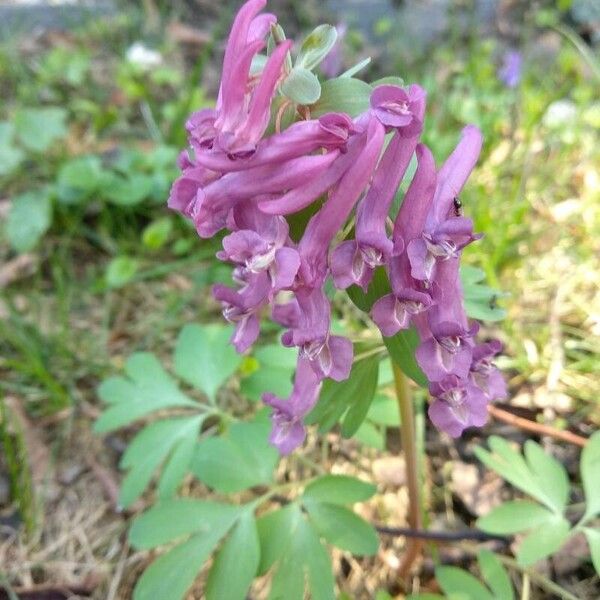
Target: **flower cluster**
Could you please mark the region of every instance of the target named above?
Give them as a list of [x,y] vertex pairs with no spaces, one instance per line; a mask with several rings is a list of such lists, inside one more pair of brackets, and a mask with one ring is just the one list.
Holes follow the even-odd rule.
[[[215,109],[198,111],[188,119],[189,148],[178,159],[182,172],[171,191],[168,205],[192,220],[200,237],[211,237],[224,228],[228,232],[217,258],[232,263],[235,287],[215,285],[213,295],[222,305],[225,318],[236,325],[232,341],[239,353],[247,350],[258,339],[261,316],[270,308],[272,319],[284,327],[282,345],[298,348],[298,364],[292,396],[285,400],[266,393],[263,400],[273,408],[271,442],[283,453],[289,453],[305,440],[303,419],[317,401],[322,381],[327,377],[339,381],[348,378],[354,356],[351,340],[330,334],[331,306],[323,287],[330,278],[339,290],[356,284],[366,290],[377,267],[386,267],[393,292],[376,301],[371,316],[386,337],[414,324],[422,340],[416,358],[429,379],[434,400],[428,413],[436,426],[454,436],[470,425],[483,425],[488,400],[504,395],[504,383],[490,361],[499,350],[497,343],[476,344],[473,339],[478,327],[470,325],[464,312],[458,264],[462,249],[479,236],[473,234],[471,221],[458,214],[456,199],[477,159],[481,145],[481,135],[475,127],[466,127],[457,148],[438,172],[430,152],[419,140],[425,112],[425,92],[418,86],[380,85],[372,91],[369,110],[354,118],[342,113],[328,113],[317,119],[299,120],[284,130],[265,135],[270,122],[272,102],[286,76],[286,61],[291,44],[287,40],[276,45],[257,74],[252,59],[265,47],[265,39],[276,19],[272,14],[259,14],[267,0],[249,0],[236,15],[225,52],[221,85]],[[397,190],[415,152],[419,164],[394,223],[391,238],[386,227]],[[299,240],[293,241],[287,217],[312,205],[314,210]],[[354,239],[337,242],[351,215],[355,214]]]

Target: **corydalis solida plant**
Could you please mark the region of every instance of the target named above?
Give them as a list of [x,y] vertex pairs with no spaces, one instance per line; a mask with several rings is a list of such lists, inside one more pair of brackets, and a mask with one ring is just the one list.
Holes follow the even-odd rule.
[[[224,228],[227,232],[218,258],[233,264],[234,287],[215,285],[213,295],[222,305],[225,318],[236,325],[232,341],[239,353],[247,350],[258,339],[261,317],[269,308],[272,319],[285,328],[281,344],[298,348],[298,365],[292,394],[286,400],[267,393],[262,400],[273,408],[271,442],[285,455],[305,441],[304,417],[315,405],[324,378],[340,381],[348,378],[353,360],[353,345],[346,337],[331,335],[331,304],[323,288],[330,278],[339,290],[356,285],[367,291],[376,267],[385,267],[393,291],[376,301],[370,315],[385,337],[415,325],[421,341],[415,357],[430,383],[430,418],[438,428],[456,437],[467,427],[485,424],[488,402],[506,395],[504,383],[491,361],[501,348],[496,342],[476,344],[477,325],[466,319],[458,267],[463,247],[480,237],[473,233],[472,221],[457,212],[455,202],[478,158],[482,142],[478,128],[467,125],[455,150],[438,171],[428,148],[419,141],[425,115],[426,93],[420,86],[379,85],[371,92],[369,109],[354,118],[338,111],[302,120],[266,136],[274,103],[288,74],[291,42],[285,40],[275,45],[266,60],[256,61],[277,18],[261,12],[267,0],[249,0],[240,10],[233,23],[225,53],[221,85],[215,109],[205,109],[191,115],[187,123],[189,148],[179,156],[182,173],[172,187],[168,205],[192,220],[200,237],[211,237]],[[419,165],[396,216],[389,213],[399,187],[414,154]],[[298,241],[291,238],[289,216],[316,205]],[[354,238],[336,242],[354,214]],[[385,227],[389,216],[394,217],[391,237]],[[309,115],[307,110],[298,110],[297,117]]]

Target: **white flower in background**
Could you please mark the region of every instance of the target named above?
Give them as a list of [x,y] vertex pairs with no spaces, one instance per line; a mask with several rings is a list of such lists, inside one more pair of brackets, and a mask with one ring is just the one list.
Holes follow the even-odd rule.
[[136,42],[130,46],[126,53],[126,58],[129,62],[138,66],[144,69],[149,69],[157,66],[161,64],[163,59],[161,54],[157,51],[149,48],[141,42]]
[[571,100],[563,99],[551,103],[544,114],[543,121],[546,126],[552,128],[558,128],[574,124],[577,118],[577,107]]

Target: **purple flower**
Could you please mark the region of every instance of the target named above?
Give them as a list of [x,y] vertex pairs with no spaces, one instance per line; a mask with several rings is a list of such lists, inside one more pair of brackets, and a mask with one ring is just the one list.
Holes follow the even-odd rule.
[[[344,113],[328,113],[316,119],[299,120],[283,131],[264,136],[271,116],[272,101],[285,77],[290,41],[275,46],[260,72],[250,74],[252,60],[265,46],[264,40],[276,18],[270,14],[260,14],[266,0],[248,0],[235,17],[225,51],[221,84],[215,108],[196,111],[186,123],[189,147],[177,160],[182,173],[172,186],[168,205],[192,221],[200,237],[211,237],[222,229],[226,230],[218,258],[233,265],[233,286],[215,285],[213,297],[221,303],[224,317],[236,326],[231,340],[239,353],[248,350],[260,333],[260,318],[270,310],[272,319],[286,329],[281,338],[283,345],[298,348],[298,365],[292,395],[286,400],[265,393],[264,401],[273,408],[271,443],[286,455],[305,440],[304,417],[316,403],[323,378],[341,381],[349,376],[354,356],[351,340],[331,334],[331,306],[325,290],[331,276],[340,289],[356,284],[367,290],[375,268],[386,267],[392,291],[374,303],[371,316],[385,336],[414,325],[421,340],[415,356],[429,380],[434,400],[429,411],[435,426],[458,436],[466,426],[484,424],[487,402],[505,396],[505,383],[491,361],[500,348],[496,341],[478,345],[472,340],[478,328],[467,321],[459,276],[459,260],[463,248],[476,238],[471,221],[457,213],[456,200],[481,150],[481,135],[475,127],[466,127],[458,146],[437,173],[431,152],[419,142],[424,120],[426,92],[418,86],[380,85],[372,91],[369,109],[353,119]],[[414,152],[419,164],[394,223],[390,240],[387,221],[398,188]],[[288,216],[316,203],[299,242],[291,239]],[[356,216],[353,239],[340,240],[354,211]],[[384,152],[385,134],[391,134]]]
[[398,129],[404,136],[412,136],[420,133],[422,129],[426,95],[425,91],[419,85],[412,85],[406,90],[401,87],[393,85],[382,85],[375,88],[370,98],[371,111],[385,127]]
[[409,260],[404,250],[410,241],[420,235],[434,195],[436,184],[436,176],[434,159],[427,147],[419,143],[416,149],[417,169],[406,194],[395,222],[393,234],[394,254],[390,259],[388,269],[392,293],[382,297],[374,304],[371,315],[384,336],[395,335],[399,330],[408,328],[413,317],[428,309],[432,303],[431,297],[419,281],[412,279]]
[[470,372],[470,378],[483,392],[489,401],[506,398],[507,393],[506,383],[502,375],[494,365],[492,361],[495,356],[501,352],[502,345],[497,339],[490,342],[476,345],[473,349],[473,357]]
[[391,204],[401,180],[409,164],[419,138],[403,138],[396,132],[384,153],[375,172],[369,190],[357,206],[356,217],[355,240],[343,241],[332,254],[331,269],[336,287],[344,289],[355,283],[366,290],[371,280],[373,271],[376,267],[387,263],[392,252],[393,244],[386,234],[386,222]]
[[435,400],[429,405],[428,413],[431,420],[436,427],[454,437],[459,437],[467,427],[482,427],[486,422],[488,417],[487,404],[487,399],[481,389],[469,381],[462,380],[454,375],[450,375],[441,381],[430,385],[430,392]]
[[281,399],[270,393],[263,394],[263,402],[273,408],[272,417],[272,431],[269,439],[271,444],[277,448],[282,455],[287,455],[302,444],[306,436],[306,431],[303,423],[303,419],[313,407],[317,401],[321,385],[320,380],[307,360],[300,358],[297,367],[293,390],[288,399]]
[[292,286],[301,261],[296,249],[284,246],[288,240],[288,223],[281,217],[262,217],[261,222],[255,229],[241,229],[230,234],[223,239],[223,250],[217,254],[218,259],[229,261],[242,267],[245,271],[255,274],[267,272],[270,278],[273,292],[281,290]]
[[473,225],[470,219],[455,215],[454,203],[474,166],[481,150],[482,138],[480,131],[475,127],[469,126],[464,129],[459,144],[438,172],[436,192],[421,236],[410,241],[406,247],[411,266],[412,277],[423,282],[428,287],[433,280],[437,266],[446,260],[458,258],[462,249],[468,244],[482,236],[473,234]]
[[295,292],[295,302],[289,304],[275,313],[276,320],[287,325],[290,329],[282,335],[282,343],[287,347],[295,346],[300,349],[300,357],[306,359],[320,379],[328,377],[340,382],[347,378],[351,370],[353,355],[352,343],[345,337],[330,335],[331,308],[330,303],[322,289],[318,287],[314,288],[300,287]]
[[504,53],[503,57],[502,64],[498,71],[498,77],[507,87],[512,88],[517,87],[521,80],[522,62],[522,54],[516,50],[509,50]]
[[293,124],[285,130],[260,141],[255,152],[245,157],[209,151],[197,152],[196,157],[197,163],[208,169],[225,173],[245,170],[272,164],[280,164],[285,161],[307,155],[321,148],[331,151],[338,149],[344,150],[350,136],[354,131],[354,126],[351,118],[342,113],[328,113],[316,120],[302,121]]
[[231,342],[239,353],[246,351],[257,339],[260,327],[258,313],[267,304],[271,287],[271,282],[268,274],[264,272],[256,274],[238,270],[236,274],[238,281],[242,286],[240,290],[235,290],[219,283],[213,287],[213,297],[222,304],[224,318],[235,325],[235,330]]
[[310,287],[322,285],[327,274],[329,246],[337,233],[345,223],[356,201],[364,188],[368,184],[380,154],[384,139],[384,129],[377,119],[371,118],[365,131],[351,140],[360,148],[356,158],[356,163],[345,172],[321,209],[311,218],[299,243],[298,249],[301,257],[300,278],[303,283]]
[[198,189],[189,215],[193,220],[199,235],[206,238],[211,237],[226,226],[229,213],[232,208],[243,201],[258,200],[265,197],[271,198],[288,190],[302,187],[307,178],[318,178],[324,174],[337,157],[338,150],[326,154],[301,156],[278,164],[269,164],[251,169],[228,173],[206,185]]

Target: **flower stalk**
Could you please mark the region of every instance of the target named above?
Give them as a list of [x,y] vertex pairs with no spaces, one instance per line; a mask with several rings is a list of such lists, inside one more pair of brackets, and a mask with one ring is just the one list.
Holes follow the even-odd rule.
[[[398,403],[400,418],[401,443],[405,461],[406,477],[409,501],[408,524],[413,529],[422,529],[420,502],[419,467],[417,452],[417,446],[413,400],[410,392],[407,378],[396,363],[392,360],[392,366],[394,378],[396,397]],[[423,546],[423,540],[416,538],[407,538],[406,549],[399,571],[400,577],[404,578],[408,575],[413,564],[419,555]]]

